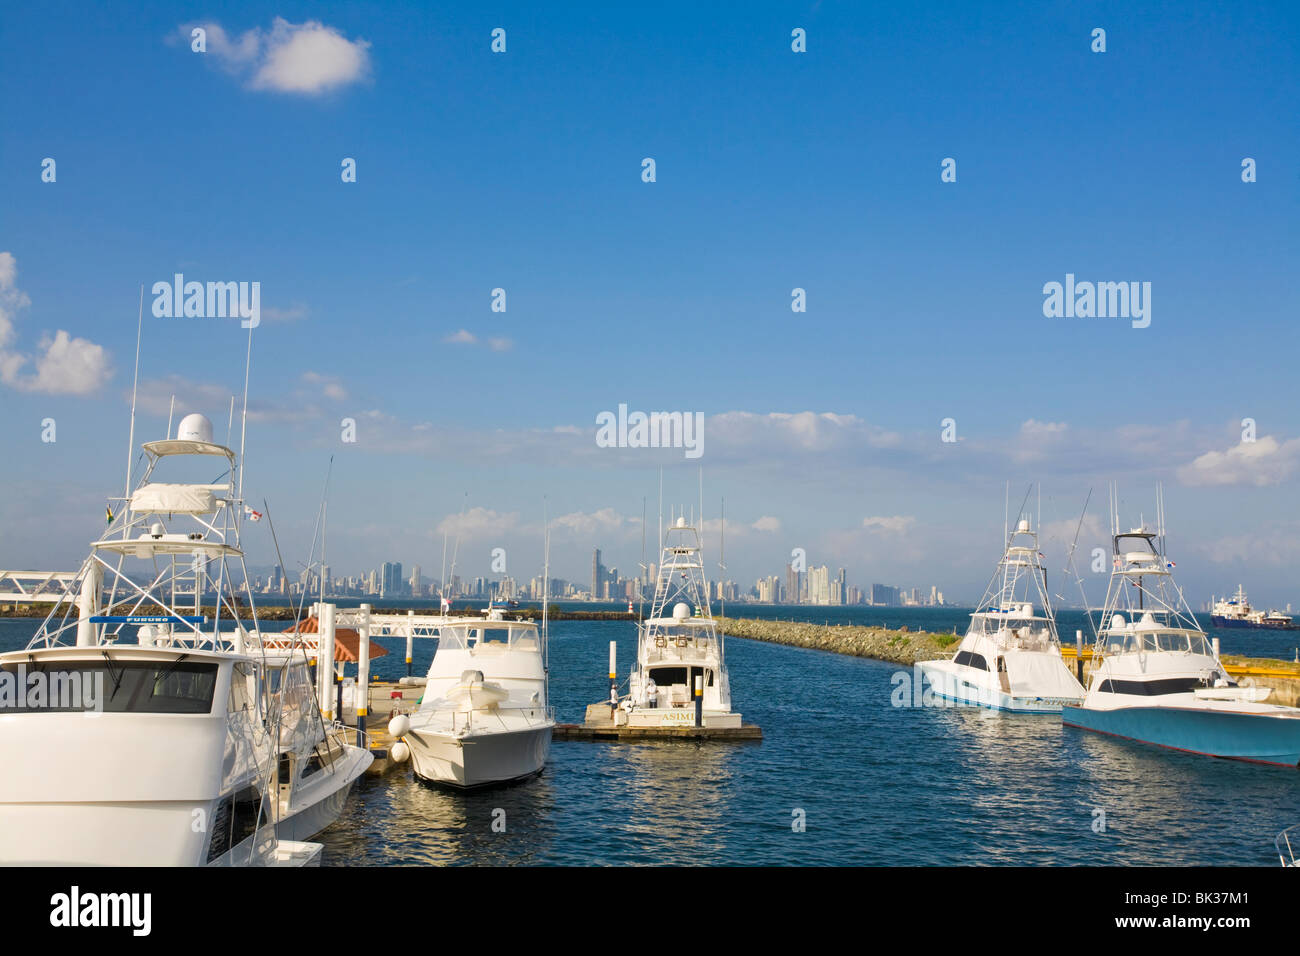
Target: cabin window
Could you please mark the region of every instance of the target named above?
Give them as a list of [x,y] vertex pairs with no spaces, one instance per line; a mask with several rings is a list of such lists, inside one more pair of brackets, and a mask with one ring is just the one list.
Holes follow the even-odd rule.
[[1098,688],[1100,692],[1147,696],[1160,696],[1181,693],[1189,693],[1207,685],[1199,678],[1170,678],[1144,681],[1104,679]]
[[956,664],[969,666],[978,669],[986,671],[989,669],[986,660],[982,655],[967,651],[959,651],[953,659]]
[[[11,662],[0,668],[9,678],[0,678],[0,713],[103,711],[111,713],[147,713],[206,714],[211,712],[216,683],[218,664],[180,660],[147,662],[106,659],[98,662]],[[43,675],[36,681],[45,687],[39,699],[33,692],[36,674]],[[16,686],[24,680],[25,688]]]
[[669,668],[658,668],[650,671],[650,677],[658,686],[663,687],[678,684],[689,684],[687,667],[671,667]]

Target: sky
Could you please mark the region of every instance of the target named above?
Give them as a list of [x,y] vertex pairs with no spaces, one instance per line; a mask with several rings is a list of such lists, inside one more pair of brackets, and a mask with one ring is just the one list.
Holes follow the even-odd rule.
[[[1031,483],[1041,483],[1045,555],[1059,575],[1090,491],[1079,549],[1105,546],[1107,483],[1118,483],[1123,524],[1153,517],[1157,483],[1164,484],[1170,554],[1194,606],[1243,582],[1257,605],[1300,604],[1299,424],[1295,396],[1300,8],[1288,3],[823,3],[601,5],[419,4],[23,5],[5,11],[0,37],[0,568],[74,569],[125,479],[138,304],[145,289],[136,443],[165,434],[169,407],[206,413],[225,437],[231,395],[242,395],[248,332],[237,318],[155,316],[154,282],[259,282],[261,323],[253,330],[245,493],[270,507],[287,566],[306,564],[330,457],[328,560],[335,574],[360,574],[389,559],[439,575],[445,534],[459,540],[458,573],[488,576],[498,546],[517,580],[541,573],[543,513],[551,520],[553,575],[587,583],[593,546],[624,574],[640,563],[643,507],[654,541],[662,466],[666,504],[704,511],[711,572],[744,583],[782,571],[795,547],[859,585],[938,586],[950,600],[977,600],[999,554],[1008,482],[1014,510]],[[619,407],[703,416],[702,451],[602,446],[596,421]],[[1149,326],[1121,317],[1046,316],[1044,287],[1067,277],[1149,287]],[[263,523],[245,530],[250,563],[274,564],[270,534]],[[726,572],[718,570],[722,500],[726,498]],[[1103,575],[1084,574],[1092,599],[1104,595]]]

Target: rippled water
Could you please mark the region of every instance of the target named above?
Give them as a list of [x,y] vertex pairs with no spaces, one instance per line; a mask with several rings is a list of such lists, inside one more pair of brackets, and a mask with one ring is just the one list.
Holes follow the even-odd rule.
[[[738,744],[671,742],[624,744],[556,740],[544,774],[511,788],[463,795],[423,785],[405,771],[362,782],[340,822],[323,835],[327,865],[452,864],[1274,864],[1273,836],[1300,818],[1300,772],[1174,753],[1063,727],[1058,717],[1001,715],[966,708],[897,708],[891,705],[895,665],[732,638],[727,644],[734,700],[747,721],[763,726],[763,742]],[[608,641],[619,640],[620,674],[625,677],[634,651],[635,629],[630,623],[560,621],[552,624],[552,696],[561,721],[580,721],[587,704],[605,697]],[[18,646],[34,628],[32,622],[0,621],[0,648]],[[376,662],[377,673],[392,677],[404,671],[401,642],[387,642],[393,654]],[[1223,649],[1246,652],[1245,639],[1226,631]],[[432,648],[416,643],[416,672],[427,666]],[[808,617],[827,620],[850,609],[816,609]],[[806,833],[791,829],[797,808],[806,816]],[[908,623],[897,608],[883,618],[892,625]],[[911,626],[937,630],[941,622],[924,623],[918,610]],[[504,811],[505,833],[492,829],[496,810]],[[1105,831],[1096,833],[1097,811],[1104,811]]]

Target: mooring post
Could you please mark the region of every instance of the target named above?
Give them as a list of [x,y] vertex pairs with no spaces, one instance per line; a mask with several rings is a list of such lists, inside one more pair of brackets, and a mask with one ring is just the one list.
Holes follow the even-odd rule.
[[694,677],[695,726],[698,728],[702,726],[703,678],[701,674]]
[[414,617],[415,613],[413,609],[408,609],[408,624],[406,638],[406,651],[405,660],[407,677],[412,676],[413,641],[414,633]]
[[327,603],[319,606],[320,615],[318,624],[319,642],[317,671],[318,677],[318,699],[323,718],[327,722],[332,722],[335,715],[335,692],[336,670],[334,665],[335,651],[335,605]]
[[365,736],[369,699],[370,625],[371,605],[362,603],[360,607],[358,667],[356,710],[357,716],[357,747],[366,748]]
[[1076,665],[1077,679],[1082,685],[1084,677],[1083,646],[1083,637],[1081,629],[1076,629]]
[[617,642],[611,639],[609,646],[609,667],[611,722],[614,721],[618,703],[617,693],[616,660]]

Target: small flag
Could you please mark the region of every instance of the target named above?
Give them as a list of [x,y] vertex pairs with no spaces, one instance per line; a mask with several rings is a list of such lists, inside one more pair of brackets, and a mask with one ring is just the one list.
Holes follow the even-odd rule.
[[1176,567],[1176,563],[1171,561],[1167,563],[1167,567],[1171,569],[1175,567]]
[[114,521],[114,516],[110,508],[106,508],[106,524],[110,524]]
[[251,521],[256,522],[263,518],[261,513],[246,505],[245,510],[245,514],[249,517]]

